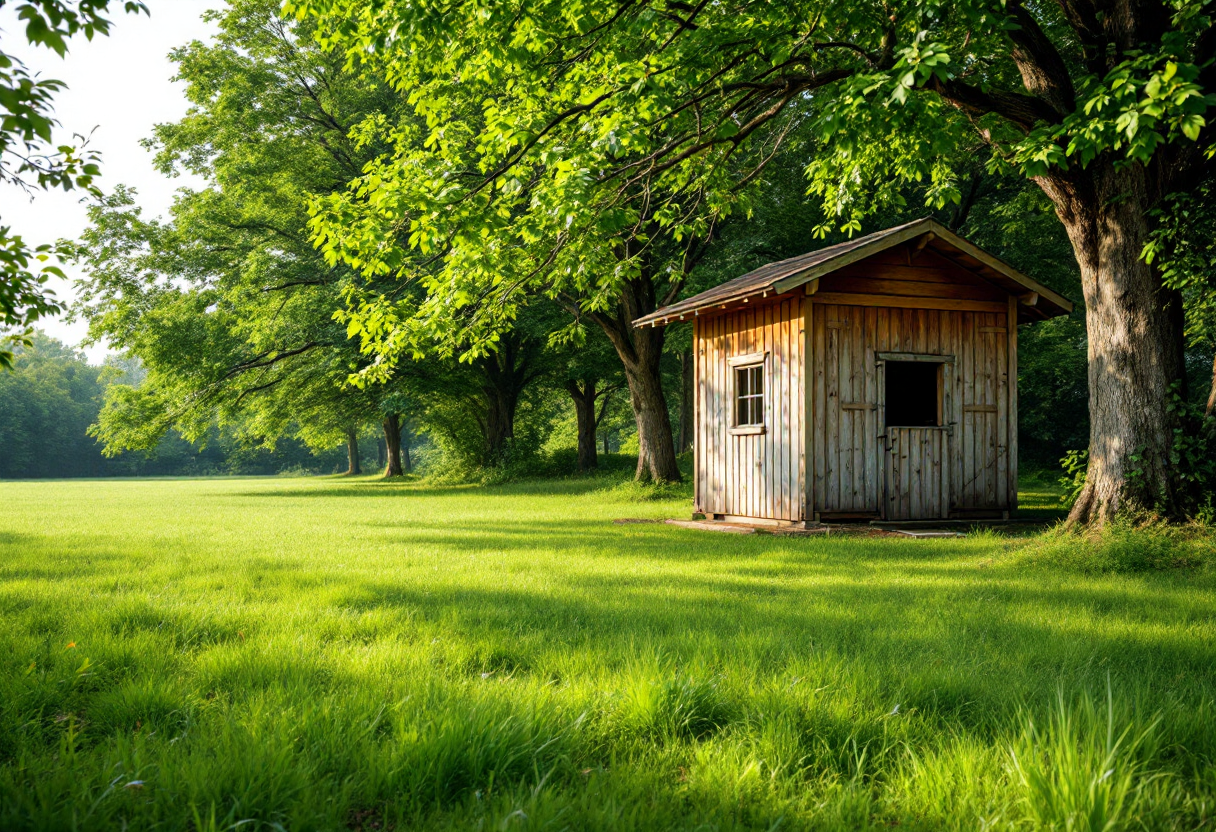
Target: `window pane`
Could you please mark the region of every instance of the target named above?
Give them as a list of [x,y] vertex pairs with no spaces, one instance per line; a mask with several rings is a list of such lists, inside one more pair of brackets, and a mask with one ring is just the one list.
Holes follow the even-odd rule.
[[740,426],[763,425],[763,365],[735,368],[735,405],[734,424]]

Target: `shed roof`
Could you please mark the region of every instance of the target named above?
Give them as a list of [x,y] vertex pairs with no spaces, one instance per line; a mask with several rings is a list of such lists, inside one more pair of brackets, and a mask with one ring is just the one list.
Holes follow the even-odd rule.
[[665,325],[672,319],[761,294],[787,292],[843,267],[906,242],[923,237],[923,243],[962,268],[1014,295],[1035,297],[1033,305],[1021,305],[1021,316],[1029,320],[1040,320],[1071,313],[1073,302],[1025,275],[929,218],[924,218],[766,265],[686,299],[662,308],[634,321],[634,326]]

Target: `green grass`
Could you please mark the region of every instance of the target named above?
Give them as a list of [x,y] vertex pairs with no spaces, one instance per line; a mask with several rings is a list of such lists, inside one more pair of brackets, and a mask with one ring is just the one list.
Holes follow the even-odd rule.
[[[688,499],[591,479],[460,489],[334,478],[0,483],[0,829],[715,829],[1212,829],[1216,805],[1216,572],[1203,556],[1174,567],[1081,569],[1058,555],[1059,537],[1007,538],[987,532],[956,539],[718,535],[655,524],[613,525],[612,518],[687,516]],[[1181,543],[1199,552],[1212,538],[1198,535]]]

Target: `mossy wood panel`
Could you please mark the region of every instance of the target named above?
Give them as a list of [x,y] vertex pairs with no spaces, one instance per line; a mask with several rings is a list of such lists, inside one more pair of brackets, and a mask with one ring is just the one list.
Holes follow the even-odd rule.
[[[706,513],[795,521],[803,519],[804,499],[802,470],[804,397],[803,392],[804,358],[803,297],[785,296],[766,303],[749,304],[749,308],[715,316],[699,315],[694,326],[696,345],[696,395],[695,501],[696,510]],[[759,433],[741,433],[735,429],[734,394],[734,369],[731,358],[760,355],[764,365],[764,430]]]

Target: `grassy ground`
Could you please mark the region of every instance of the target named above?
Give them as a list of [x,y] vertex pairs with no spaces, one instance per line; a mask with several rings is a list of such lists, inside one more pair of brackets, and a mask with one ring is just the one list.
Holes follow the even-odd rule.
[[612,518],[687,516],[687,499],[642,500],[643,492],[598,480],[469,489],[331,479],[0,483],[0,829],[653,829],[904,828],[919,829],[1212,829],[1216,807],[1216,571],[1162,544],[1181,567],[1138,570],[1136,559],[1093,570],[1058,554],[1090,545],[1056,538],[1011,540],[987,533],[953,540],[718,535],[652,524],[612,524]]

